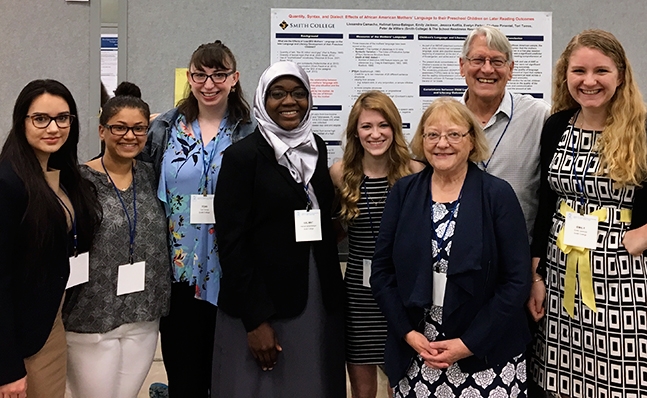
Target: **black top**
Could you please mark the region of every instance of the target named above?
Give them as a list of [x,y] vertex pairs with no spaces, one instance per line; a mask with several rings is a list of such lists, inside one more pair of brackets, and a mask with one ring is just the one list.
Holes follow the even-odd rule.
[[305,307],[308,295],[308,268],[310,251],[312,247],[319,276],[324,305],[327,311],[343,309],[343,289],[341,271],[337,254],[336,239],[331,219],[334,190],[327,166],[326,146],[321,138],[315,135],[319,156],[314,174],[310,182],[321,210],[322,240],[315,242],[295,242],[294,210],[305,210],[307,201],[304,187],[292,178],[287,168],[278,164],[273,150],[257,129],[254,133],[225,150],[215,196],[216,229],[222,273],[219,308],[234,317],[240,317],[247,331],[253,330],[266,320],[290,318],[299,315]]
[[44,258],[49,263],[40,269],[47,269],[44,275],[27,275],[25,264],[26,243],[30,239],[23,224],[23,219],[27,204],[27,193],[23,183],[8,162],[1,162],[0,167],[0,251],[1,255],[0,260],[0,386],[20,379],[26,375],[23,359],[36,354],[44,345],[51,331],[65,288],[69,274],[68,246],[69,240],[66,224],[50,223],[51,246],[43,248]]

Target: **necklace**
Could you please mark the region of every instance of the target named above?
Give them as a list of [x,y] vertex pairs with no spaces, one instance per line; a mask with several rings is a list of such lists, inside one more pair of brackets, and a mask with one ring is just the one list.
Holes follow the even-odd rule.
[[364,178],[361,185],[364,187],[364,190],[366,198],[367,204],[369,204],[372,206],[376,207],[385,203],[386,199],[388,195],[389,191],[388,181],[379,199],[375,201],[368,195],[368,191],[366,183],[369,178],[368,176],[364,176]]

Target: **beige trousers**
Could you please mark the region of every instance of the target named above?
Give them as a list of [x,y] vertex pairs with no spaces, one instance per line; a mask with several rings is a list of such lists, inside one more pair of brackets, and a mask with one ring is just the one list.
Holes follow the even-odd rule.
[[27,396],[30,398],[64,398],[65,394],[66,373],[67,363],[67,346],[64,328],[61,315],[61,308],[59,307],[51,332],[44,346],[37,353],[30,357],[24,359],[25,366],[27,371]]

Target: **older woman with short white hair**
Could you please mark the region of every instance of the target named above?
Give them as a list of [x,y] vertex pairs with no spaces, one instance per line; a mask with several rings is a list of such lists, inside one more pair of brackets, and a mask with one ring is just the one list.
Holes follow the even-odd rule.
[[401,178],[394,186],[387,200],[372,265],[371,287],[389,325],[385,353],[386,373],[397,397],[459,396],[469,392],[473,396],[515,396],[526,391],[525,347],[530,339],[524,308],[531,282],[529,248],[523,213],[513,190],[507,182],[482,171],[473,163],[487,158],[487,145],[479,123],[465,106],[452,99],[442,98],[437,100],[424,112],[412,142],[413,155],[429,164],[421,173]]

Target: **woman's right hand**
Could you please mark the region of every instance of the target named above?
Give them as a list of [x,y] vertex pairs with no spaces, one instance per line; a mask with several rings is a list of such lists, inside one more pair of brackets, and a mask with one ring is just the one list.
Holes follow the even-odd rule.
[[545,315],[545,309],[544,304],[546,296],[546,287],[543,278],[535,272],[539,263],[539,258],[532,258],[532,277],[533,279],[529,298],[527,303],[527,307],[534,321],[537,322]]
[[413,330],[405,335],[405,341],[418,353],[428,366],[430,366],[431,361],[433,358],[432,354],[437,354],[437,352],[432,352],[430,347],[430,343],[424,335],[414,330]]
[[546,296],[546,288],[543,279],[535,283],[534,280],[531,287],[530,296],[527,305],[531,315],[536,323],[545,316],[545,310],[544,303]]
[[248,343],[249,348],[255,358],[259,363],[263,371],[272,370],[276,364],[278,359],[278,354],[282,349],[278,342],[275,332],[268,322],[264,322],[253,330],[247,333]]
[[0,398],[26,398],[27,396],[26,392],[27,388],[27,376],[23,377],[23,378],[13,382],[0,386]]

